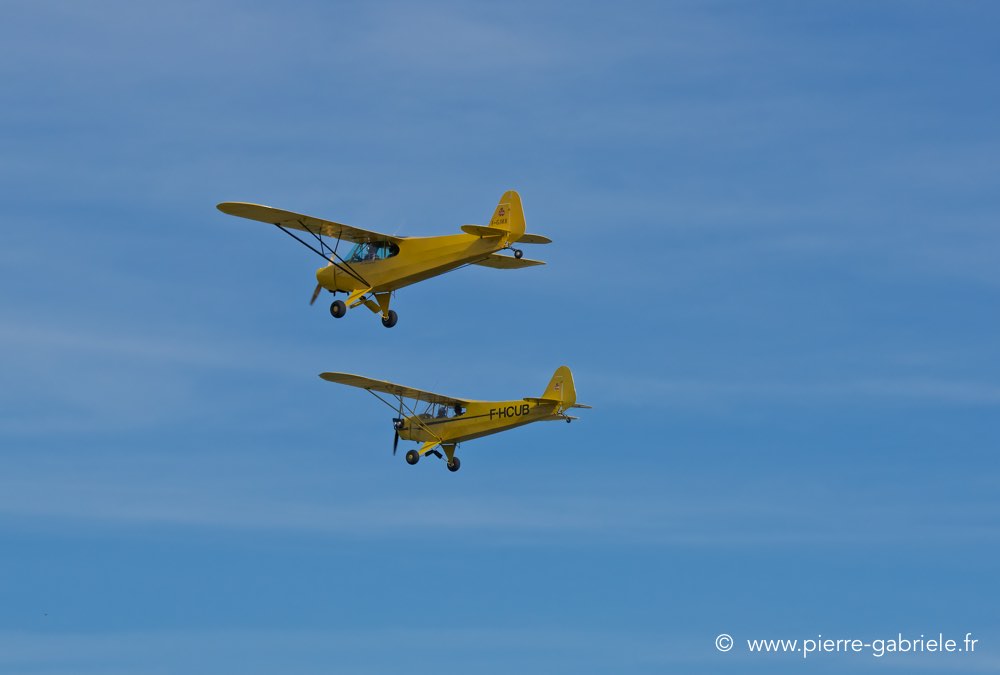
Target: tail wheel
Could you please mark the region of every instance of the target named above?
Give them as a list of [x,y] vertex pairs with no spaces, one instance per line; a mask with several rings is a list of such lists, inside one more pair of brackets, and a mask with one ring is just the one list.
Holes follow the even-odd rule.
[[523,256],[523,251],[519,249],[513,249],[513,254],[516,259],[521,259]]
[[416,450],[412,449],[406,453],[405,458],[408,464],[415,465],[419,461],[420,457],[419,453]]
[[448,470],[452,472],[457,472],[461,465],[461,463],[458,457],[453,457],[449,462],[448,460],[447,466]]
[[345,315],[347,311],[347,307],[345,303],[341,300],[336,300],[331,303],[330,308],[330,314],[335,318],[341,318]]
[[390,328],[396,325],[398,318],[398,314],[393,310],[389,310],[387,316],[382,318],[382,323],[384,327]]

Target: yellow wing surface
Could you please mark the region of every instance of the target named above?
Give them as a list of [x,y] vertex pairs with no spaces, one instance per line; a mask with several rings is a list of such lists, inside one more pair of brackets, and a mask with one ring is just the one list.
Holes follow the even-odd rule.
[[257,204],[241,202],[224,202],[217,205],[218,209],[226,214],[281,226],[287,228],[310,232],[315,234],[357,243],[375,241],[398,242],[403,238],[388,235],[306,215]]
[[346,373],[325,372],[320,374],[321,379],[331,382],[351,386],[371,391],[409,398],[429,403],[452,406],[459,405],[466,407],[471,401],[466,399],[460,399],[413,388],[389,382]]
[[[248,219],[353,242],[387,241],[397,243],[406,237],[397,237],[336,222],[262,205],[244,202],[224,202],[217,205],[218,209],[226,214]],[[488,226],[464,225],[461,229],[469,234],[486,238],[499,237],[509,235],[511,240],[527,244],[551,244],[551,239],[541,235],[524,233],[524,219],[519,196],[513,191],[508,191],[501,199]]]

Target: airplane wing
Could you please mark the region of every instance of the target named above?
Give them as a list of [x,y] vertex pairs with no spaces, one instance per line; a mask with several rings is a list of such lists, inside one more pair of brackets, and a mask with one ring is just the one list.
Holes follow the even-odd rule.
[[241,202],[223,202],[216,206],[222,213],[267,223],[280,225],[286,228],[299,230],[353,242],[384,241],[398,243],[402,238],[387,235],[305,215],[256,204]]
[[486,258],[472,264],[499,269],[517,269],[546,264],[542,261],[532,260],[523,258],[519,259],[511,256],[492,254]]
[[385,381],[377,380],[357,375],[345,373],[324,372],[320,374],[321,378],[327,381],[355,387],[371,391],[380,392],[436,404],[453,406],[458,405],[467,406],[470,401],[465,399],[459,399],[408,387]]

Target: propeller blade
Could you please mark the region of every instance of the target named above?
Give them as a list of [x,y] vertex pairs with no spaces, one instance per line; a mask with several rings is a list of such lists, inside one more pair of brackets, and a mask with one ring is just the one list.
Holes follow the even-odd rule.
[[[312,297],[310,301],[310,306],[312,306],[315,302],[322,290],[322,285],[318,283],[314,291]],[[333,261],[332,256],[329,261],[327,267],[331,266],[335,263]]]
[[393,450],[393,454],[395,457],[397,449],[398,445],[399,437],[398,431],[394,434]]

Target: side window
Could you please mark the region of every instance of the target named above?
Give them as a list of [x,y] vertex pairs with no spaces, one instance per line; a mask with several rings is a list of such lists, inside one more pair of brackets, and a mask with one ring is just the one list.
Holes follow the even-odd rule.
[[385,260],[398,254],[399,250],[398,246],[396,244],[389,242],[381,242],[372,245],[377,247],[376,259],[381,260]]

